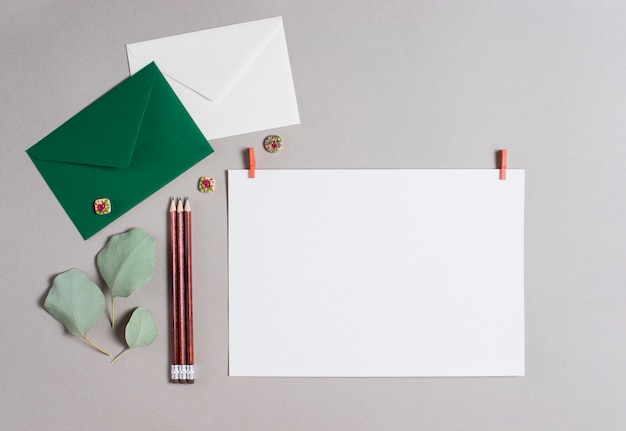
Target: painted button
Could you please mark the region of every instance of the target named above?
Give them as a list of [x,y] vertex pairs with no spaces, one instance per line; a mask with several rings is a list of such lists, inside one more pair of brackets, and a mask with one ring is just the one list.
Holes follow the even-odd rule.
[[204,177],[204,176],[199,179],[198,187],[199,191],[203,192],[204,193],[210,193],[215,191],[215,182],[214,178]]
[[105,215],[110,213],[111,211],[111,203],[109,199],[107,198],[99,198],[101,199],[96,199],[94,202],[94,209],[97,215]]
[[282,139],[280,136],[276,135],[270,135],[265,138],[263,145],[265,150],[271,153],[275,153],[281,150],[283,146],[282,143]]

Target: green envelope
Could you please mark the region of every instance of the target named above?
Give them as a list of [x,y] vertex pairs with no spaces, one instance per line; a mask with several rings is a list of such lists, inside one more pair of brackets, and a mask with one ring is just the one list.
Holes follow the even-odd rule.
[[[27,153],[84,239],[89,238],[192,166],[213,152],[210,146],[155,64],[151,63],[140,71],[120,83],[29,149]],[[94,200],[108,197],[111,203],[111,213],[99,216],[94,209]]]

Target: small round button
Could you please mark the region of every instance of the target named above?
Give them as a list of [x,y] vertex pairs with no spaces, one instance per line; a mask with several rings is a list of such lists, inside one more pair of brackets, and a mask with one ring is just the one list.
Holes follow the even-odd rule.
[[265,139],[263,143],[264,149],[269,152],[271,153],[275,153],[281,150],[283,145],[282,144],[282,139],[280,136],[276,135],[270,135],[265,138]]
[[105,215],[110,213],[111,211],[111,203],[109,199],[107,198],[99,198],[101,199],[96,199],[94,202],[94,209],[96,214],[99,215]]
[[215,191],[215,179],[203,176],[199,180],[198,187],[199,191],[203,192],[204,193],[210,193]]

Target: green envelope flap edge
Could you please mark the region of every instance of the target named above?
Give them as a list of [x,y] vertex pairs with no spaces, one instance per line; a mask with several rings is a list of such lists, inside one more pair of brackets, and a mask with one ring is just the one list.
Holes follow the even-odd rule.
[[[36,144],[27,150],[28,155],[41,160],[110,167],[126,167],[130,164],[135,148],[136,141],[143,119],[150,90],[154,83],[157,67],[153,62],[129,79],[125,80],[96,100]],[[145,97],[136,98],[137,93]]]

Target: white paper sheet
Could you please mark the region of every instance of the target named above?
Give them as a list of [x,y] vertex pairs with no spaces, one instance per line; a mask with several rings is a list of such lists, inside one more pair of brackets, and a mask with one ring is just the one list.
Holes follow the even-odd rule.
[[248,178],[248,171],[228,171],[229,250],[229,375],[237,376],[524,376],[524,170],[507,170],[507,180],[498,180],[498,169],[484,170],[257,170],[255,179]]

